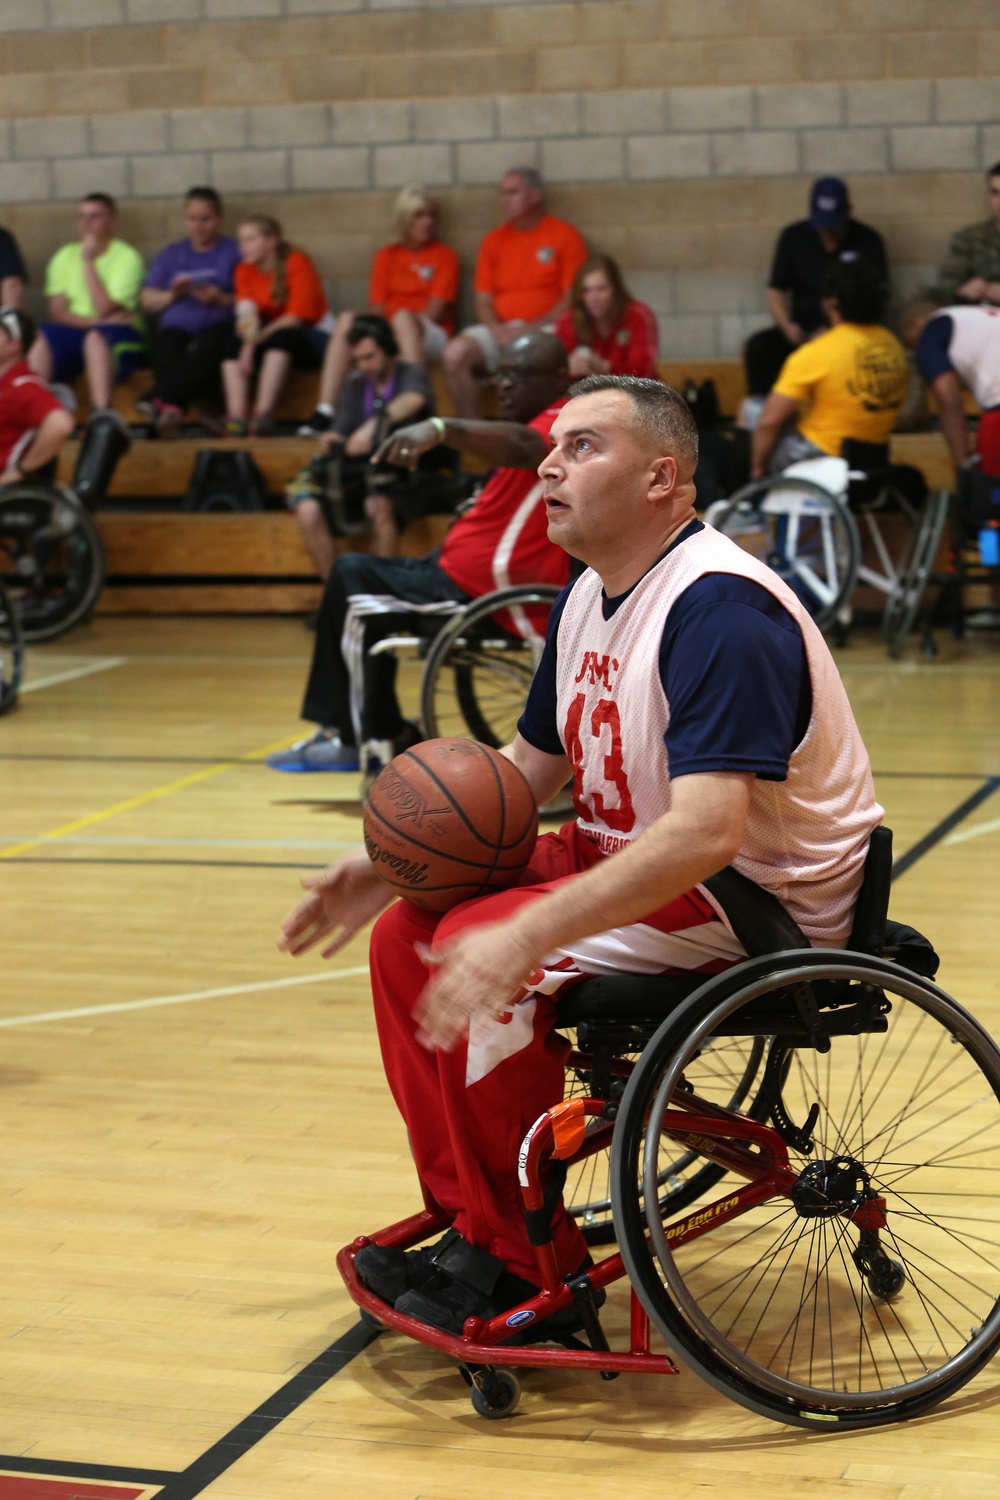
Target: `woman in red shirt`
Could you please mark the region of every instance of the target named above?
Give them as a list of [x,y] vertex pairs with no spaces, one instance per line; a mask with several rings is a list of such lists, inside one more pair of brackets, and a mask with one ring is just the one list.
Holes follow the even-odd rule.
[[256,371],[258,377],[250,430],[261,436],[274,433],[272,412],[292,366],[313,371],[321,366],[332,322],[320,279],[309,257],[286,242],[277,219],[257,214],[240,223],[237,233],[242,258],[234,273],[236,319],[228,356],[221,365],[226,404],[225,435],[246,435],[251,381]]
[[655,316],[647,305],[630,297],[617,264],[609,255],[595,255],[587,260],[576,273],[571,292],[569,309],[557,320],[555,332],[569,351],[569,370],[578,379],[592,373],[639,376],[657,379],[658,331]]
[[[377,252],[371,270],[368,299],[369,309],[390,321],[404,362],[422,364],[440,357],[449,338],[454,332],[454,309],[458,294],[460,268],[457,253],[438,239],[438,203],[422,188],[412,184],[401,191],[395,203],[395,218],[400,237]],[[317,435],[329,430],[335,405],[350,369],[351,353],[347,340],[356,314],[352,310],[340,313],[323,364],[317,408],[299,430],[299,435]]]

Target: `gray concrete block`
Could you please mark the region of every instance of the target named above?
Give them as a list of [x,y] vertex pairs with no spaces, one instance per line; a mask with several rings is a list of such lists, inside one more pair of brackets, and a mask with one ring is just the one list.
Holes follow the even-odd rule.
[[741,133],[713,135],[712,144],[714,175],[727,177],[789,176],[797,174],[800,170],[798,133],[794,131],[745,131]]
[[284,192],[289,188],[288,152],[283,150],[264,151],[213,151],[210,155],[209,173],[212,184],[222,193]]
[[987,124],[1000,120],[1000,78],[939,80],[936,84],[936,121],[943,123],[980,122]]
[[749,128],[753,122],[753,90],[747,87],[691,87],[693,88],[670,88],[668,106],[670,127],[672,131],[740,130]]
[[204,182],[209,175],[207,152],[175,153],[159,156],[134,156],[130,158],[130,183],[132,197],[149,198],[181,197],[193,185]]
[[329,14],[342,13],[359,9],[358,0],[285,0],[287,14],[292,15],[302,15]]
[[90,138],[93,151],[97,154],[134,153],[160,153],[169,151],[168,118],[163,112],[132,112],[134,113],[93,116],[90,122]]
[[0,159],[4,159],[9,158],[12,154],[12,123],[8,120],[2,120],[0,123]]
[[627,287],[632,296],[648,305],[656,315],[658,320],[662,317],[668,315],[674,310],[672,278],[670,273],[659,271],[638,271],[630,270],[627,277]]
[[325,145],[330,139],[330,122],[328,106],[321,103],[309,104],[253,107],[248,110],[251,148],[260,149],[294,146]]
[[897,127],[890,131],[893,170],[899,171],[972,170],[978,165],[979,157],[977,131],[975,125],[939,125],[920,127]]
[[984,172],[990,170],[1000,159],[1000,125],[979,126],[979,167]]
[[889,159],[887,135],[884,130],[872,128],[852,128],[854,129],[812,130],[802,132],[802,170],[814,176],[887,172]]
[[218,150],[239,149],[249,144],[249,131],[248,110],[241,108],[175,110],[170,116],[170,137],[173,150],[213,149]]
[[328,147],[315,149],[300,149],[292,152],[291,183],[293,191],[332,191],[350,189],[365,189],[371,186],[370,147]]
[[279,17],[283,12],[283,0],[203,0],[204,15],[207,20],[226,19],[243,20]]
[[196,20],[201,16],[200,0],[125,0],[127,20],[132,23],[160,23]]
[[674,272],[674,306],[679,314],[706,313],[758,313],[763,303],[762,273],[756,269],[715,269],[700,271]]
[[419,141],[460,141],[491,140],[497,135],[496,102],[490,98],[442,98],[413,101],[414,138]]
[[580,133],[582,117],[580,95],[573,93],[558,94],[540,94],[532,96],[501,97],[497,100],[499,135],[504,138],[534,138],[544,139],[556,136],[575,136]]
[[18,119],[14,121],[13,147],[15,156],[29,158],[71,157],[89,155],[86,116],[62,116],[62,117]]
[[49,13],[48,26],[53,29],[70,29],[123,24],[126,19],[124,0],[49,0]]
[[3,9],[2,24],[4,32],[25,31],[43,31],[47,28],[48,20],[45,0],[6,0]]
[[458,184],[464,186],[497,185],[505,171],[515,164],[540,166],[540,149],[536,141],[461,143],[456,148],[456,174]]
[[423,143],[414,145],[374,146],[374,186],[380,188],[398,188],[412,182],[420,183],[427,187],[450,186],[454,181],[453,150],[449,143]]
[[50,164],[45,160],[0,162],[0,198],[5,204],[45,201],[51,197]]
[[580,140],[547,140],[542,143],[542,169],[545,180],[554,182],[620,181],[624,170],[624,139],[620,137],[601,136]]
[[765,129],[783,129],[805,127],[836,126],[843,122],[843,102],[841,85],[836,83],[804,83],[800,84],[756,88],[756,121],[758,126]]
[[847,120],[850,125],[924,124],[932,121],[934,105],[934,84],[929,80],[887,80],[850,83],[845,86]]
[[711,137],[706,134],[687,133],[629,137],[627,144],[627,172],[631,180],[674,179],[708,177],[711,173]]
[[[761,329],[770,326],[772,320],[764,310],[757,312],[720,314],[717,320],[717,332],[720,357],[738,357],[747,338]],[[761,286],[761,302],[763,299],[763,287]]]
[[128,193],[127,163],[125,156],[103,156],[95,158],[84,158],[57,160],[52,163],[53,197],[58,200],[77,202],[86,192],[103,191],[114,197],[125,197]]
[[407,142],[413,139],[413,126],[412,107],[409,101],[381,101],[334,104],[332,108],[333,131],[332,138],[337,144],[354,145],[373,143]]
[[712,314],[697,315],[673,315],[660,318],[660,358],[665,359],[700,359],[717,357],[718,351],[717,320]]
[[662,132],[667,126],[666,91],[661,89],[611,91],[582,95],[583,129],[590,134],[624,135]]

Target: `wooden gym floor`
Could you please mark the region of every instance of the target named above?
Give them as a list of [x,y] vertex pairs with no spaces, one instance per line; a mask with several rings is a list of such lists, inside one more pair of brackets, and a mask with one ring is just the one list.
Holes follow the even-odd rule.
[[[302,872],[359,843],[357,776],[281,776],[261,764],[269,749],[292,738],[311,640],[297,620],[104,618],[32,653],[22,704],[0,724],[0,909],[3,913],[0,1088],[2,1263],[0,1278],[0,1500],[209,1495],[215,1500],[440,1500],[568,1497],[736,1495],[769,1500],[781,1483],[814,1498],[863,1493],[867,1500],[950,1500],[957,1483],[998,1500],[1000,1365],[989,1368],[946,1407],[911,1426],[860,1434],[810,1434],[757,1420],[684,1371],[678,1379],[529,1374],[518,1416],[490,1425],[475,1417],[453,1366],[390,1335],[365,1349],[333,1262],[338,1247],[417,1206],[406,1141],[383,1082],[369,1013],[363,940],[328,963],[282,958],[272,939]],[[889,663],[875,640],[858,638],[839,657],[902,858],[892,911],[928,932],[943,955],[942,984],[1000,1032],[996,935],[1000,885],[1000,661],[996,643],[943,644],[939,660]]]

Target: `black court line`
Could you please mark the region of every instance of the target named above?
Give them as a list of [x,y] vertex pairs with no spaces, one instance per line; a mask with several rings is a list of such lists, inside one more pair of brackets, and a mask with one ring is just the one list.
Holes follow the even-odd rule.
[[101,1464],[35,1459],[0,1455],[0,1469],[28,1475],[37,1475],[138,1485],[165,1485],[179,1476],[176,1471],[149,1470]]
[[180,1474],[171,1476],[156,1500],[191,1500],[248,1452],[376,1339],[383,1330],[359,1321],[190,1465]]
[[893,865],[892,878],[893,883],[911,869],[923,857],[1000,788],[1000,777],[990,777],[984,781],[978,789],[948,814],[921,839],[896,860]]

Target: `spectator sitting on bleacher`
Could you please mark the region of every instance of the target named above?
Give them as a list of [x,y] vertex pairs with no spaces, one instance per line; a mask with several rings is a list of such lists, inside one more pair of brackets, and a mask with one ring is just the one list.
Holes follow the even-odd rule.
[[39,376],[30,369],[25,357],[35,338],[35,323],[25,314],[12,308],[0,307],[0,486],[32,478],[53,461],[74,427],[73,417]]
[[823,307],[830,328],[789,355],[765,404],[752,438],[751,477],[756,479],[807,458],[839,454],[845,438],[872,444],[886,443],[908,392],[906,351],[892,333],[879,324],[885,301],[885,284],[878,270],[867,261],[835,262],[827,269],[823,285]]
[[422,737],[418,728],[403,717],[395,692],[395,659],[391,653],[368,656],[372,642],[417,618],[451,614],[456,605],[513,583],[567,582],[570,561],[565,551],[548,540],[546,510],[536,470],[548,452],[550,428],[564,402],[569,379],[565,347],[550,334],[535,333],[515,339],[503,349],[497,384],[501,422],[434,418],[396,432],[378,456],[386,461],[413,466],[421,455],[446,442],[495,466],[476,503],[453,523],[441,548],[425,557],[378,558],[358,551],[339,555],[324,588],[302,717],[320,726],[312,736],[267,760],[274,769],[297,772],[358,770],[363,745],[376,741],[365,768],[370,772]]
[[236,240],[221,234],[222,201],[212,187],[194,187],[187,193],[183,218],[188,237],[166,246],[151,263],[140,298],[143,309],[158,318],[153,344],[154,383],[141,406],[149,411],[160,437],[177,436],[189,402],[217,384],[233,321],[234,273],[240,254]]
[[[326,454],[343,458],[337,469],[337,489],[341,492],[352,478],[364,492],[366,473],[375,478],[368,461],[390,430],[433,412],[433,397],[425,366],[402,359],[392,326],[379,315],[367,314],[355,317],[347,340],[355,368],[338,402],[331,430],[320,439]],[[288,505],[294,510],[305,541],[321,578],[325,581],[336,558],[335,532],[337,518],[329,509],[330,502],[321,477],[326,467],[313,461],[287,489]],[[371,553],[383,558],[396,555],[400,522],[414,518],[399,495],[399,514],[392,494],[373,489],[363,500],[363,508],[372,528]],[[390,475],[384,475],[389,491],[394,489]]]
[[655,315],[647,305],[632,298],[625,287],[619,266],[611,256],[599,254],[589,258],[576,272],[570,294],[570,306],[557,320],[554,331],[569,351],[569,367],[572,377],[579,378],[591,374],[615,374],[657,378],[658,330]]
[[223,436],[246,436],[251,382],[257,371],[257,386],[249,429],[259,436],[272,435],[275,429],[272,413],[292,367],[317,371],[322,363],[332,321],[319,275],[307,254],[285,242],[280,222],[269,216],[256,214],[243,221],[237,229],[241,258],[235,269],[236,323],[222,368],[227,417],[221,427]]
[[744,356],[749,396],[766,396],[789,354],[825,329],[822,288],[826,271],[833,265],[864,260],[874,267],[883,283],[888,286],[888,263],[883,239],[874,229],[854,219],[846,183],[834,177],[817,180],[811,188],[809,218],[787,226],[779,236],[766,293],[766,305],[775,325],[752,335],[746,342]]
[[27,275],[20,250],[14,235],[8,229],[0,228],[0,303],[4,308],[16,310],[20,307]]
[[534,167],[521,166],[508,169],[499,186],[504,224],[486,235],[479,248],[475,278],[475,306],[478,322],[464,330],[445,347],[444,362],[447,385],[457,413],[464,418],[474,418],[479,412],[479,378],[497,371],[502,348],[521,335],[534,330],[553,331],[560,315],[567,309],[574,276],[587,257],[586,244],[577,230],[571,225],[545,212],[542,179]]
[[[395,217],[400,239],[379,249],[372,264],[368,296],[369,311],[389,320],[405,363],[423,364],[442,355],[449,336],[454,333],[454,308],[458,293],[460,268],[457,254],[438,238],[439,205],[423,188],[412,184],[401,191],[395,203]],[[301,437],[326,433],[351,366],[351,348],[348,337],[356,315],[352,310],[340,313],[325,354],[316,411],[298,430]]]
[[963,387],[971,391],[980,408],[975,444],[983,473],[1000,476],[1000,309],[981,306],[939,306],[923,297],[914,299],[903,313],[902,330],[904,343],[914,351],[920,375],[934,393],[939,411],[941,428],[957,471],[970,455],[970,432],[963,402]]
[[991,217],[959,230],[952,236],[946,258],[940,272],[936,290],[942,303],[979,303],[1000,304],[1000,162],[996,162],[986,174]]
[[146,362],[146,348],[139,299],[145,268],[140,252],[114,235],[117,211],[115,201],[107,193],[87,193],[77,208],[80,240],[65,245],[50,259],[46,272],[47,321],[43,322],[29,354],[29,364],[46,381],[69,383],[85,369],[93,408],[109,407],[114,386]]

